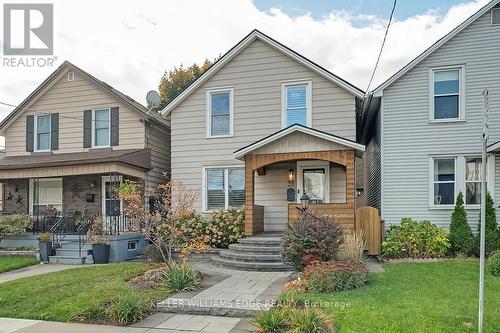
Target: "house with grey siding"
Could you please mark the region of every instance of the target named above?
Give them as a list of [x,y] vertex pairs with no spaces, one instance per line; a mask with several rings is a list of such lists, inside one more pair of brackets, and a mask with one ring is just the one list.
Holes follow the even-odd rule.
[[194,208],[208,215],[215,210],[245,205],[246,219],[245,232],[248,236],[263,232],[280,232],[286,229],[289,220],[296,217],[301,196],[305,193],[311,200],[312,208],[325,214],[335,215],[344,226],[353,228],[354,224],[355,196],[355,159],[362,156],[364,146],[356,142],[356,108],[360,107],[364,92],[260,31],[254,30],[226,53],[196,81],[163,109],[163,115],[170,117],[172,128],[172,178],[202,192]]
[[[448,226],[452,210],[458,193],[463,192],[469,220],[475,231],[479,215],[481,177],[485,176],[488,184],[488,189],[497,204],[500,199],[500,181],[495,180],[500,175],[500,98],[500,7],[498,0],[490,2],[367,95],[363,109],[358,115],[358,140],[366,145],[365,162],[365,194],[366,204],[378,208],[383,219],[389,224],[397,224],[403,216],[429,220],[437,225]],[[487,162],[487,175],[480,175],[483,93],[484,88],[489,91],[490,111],[490,137]]]
[[[123,204],[117,196],[116,190],[121,182],[130,179],[148,186],[154,186],[167,181],[170,175],[170,123],[155,111],[151,111],[129,97],[74,65],[66,61],[0,123],[0,134],[5,136],[5,154],[0,161],[0,209],[2,214],[26,213],[33,217],[33,232],[49,231],[55,234],[63,232],[75,232],[75,218],[102,216],[105,228],[113,235],[129,230],[132,222],[123,217]],[[131,244],[128,254],[137,254],[137,244]],[[15,246],[17,242],[6,239],[2,246]],[[58,257],[68,257],[67,252]]]

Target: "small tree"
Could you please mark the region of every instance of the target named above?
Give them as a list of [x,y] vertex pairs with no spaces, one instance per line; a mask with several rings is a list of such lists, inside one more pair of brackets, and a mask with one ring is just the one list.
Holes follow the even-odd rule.
[[[132,181],[126,181],[120,187],[119,192],[119,196],[124,202],[124,214],[128,217],[137,221],[139,225],[139,229],[145,236],[159,251],[165,263],[169,264],[172,260],[172,253],[175,248],[184,253],[183,248],[195,249],[193,248],[205,249],[205,240],[193,234],[184,232],[182,224],[185,217],[193,213],[193,206],[198,197],[198,192],[185,186],[180,181],[172,180],[168,182],[160,185],[156,188],[145,189],[137,183]],[[156,196],[157,199],[154,206],[148,208],[145,204],[145,194]]]
[[[494,202],[489,192],[488,191],[486,199],[485,230],[485,251],[487,255],[491,254],[500,248],[500,231],[497,223]],[[479,213],[479,221],[477,231],[475,251],[479,254],[480,240],[480,229],[481,231],[480,217],[481,215]]]
[[463,194],[460,192],[457,197],[455,207],[451,216],[450,232],[449,237],[450,242],[451,246],[450,249],[453,254],[457,254],[460,253],[464,255],[470,255],[473,251],[474,241],[474,237],[471,230],[470,226],[467,220],[467,215],[464,206]]
[[26,214],[15,214],[11,215],[0,216],[0,241],[8,235],[18,235],[24,233],[28,227],[32,224],[30,217]]

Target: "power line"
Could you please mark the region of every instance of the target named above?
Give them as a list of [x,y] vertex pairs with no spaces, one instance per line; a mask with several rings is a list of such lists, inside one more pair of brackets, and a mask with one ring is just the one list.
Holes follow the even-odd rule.
[[388,34],[389,28],[392,22],[393,16],[397,2],[397,0],[394,0],[389,20],[387,25],[386,28],[384,36],[378,56],[372,73],[367,87],[365,93],[365,97],[368,92],[377,69],[381,56],[386,40]]

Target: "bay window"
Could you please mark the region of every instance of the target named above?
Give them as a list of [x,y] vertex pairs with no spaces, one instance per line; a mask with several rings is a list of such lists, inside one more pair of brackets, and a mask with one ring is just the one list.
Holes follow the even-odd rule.
[[211,211],[219,209],[227,209],[230,207],[239,207],[245,204],[245,180],[244,169],[240,168],[208,168],[204,170],[205,174],[204,211]]

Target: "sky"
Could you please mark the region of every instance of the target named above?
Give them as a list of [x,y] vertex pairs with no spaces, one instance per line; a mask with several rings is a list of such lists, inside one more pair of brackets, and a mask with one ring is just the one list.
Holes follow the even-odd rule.
[[[378,53],[392,5],[392,0],[338,0],[334,1],[262,0],[213,0],[209,1],[177,0],[120,0],[55,0],[54,5],[54,53],[56,60],[53,67],[5,67],[0,61],[0,102],[18,105],[54,70],[66,59],[145,105],[146,92],[156,88],[163,73],[176,66],[200,63],[206,58],[213,59],[223,54],[252,30],[256,28],[359,87],[365,90]],[[399,0],[372,89],[488,2],[487,0],[417,0]],[[0,105],[0,120],[14,108]],[[9,0],[8,3],[25,2]]]

